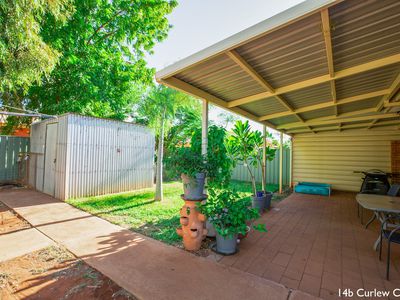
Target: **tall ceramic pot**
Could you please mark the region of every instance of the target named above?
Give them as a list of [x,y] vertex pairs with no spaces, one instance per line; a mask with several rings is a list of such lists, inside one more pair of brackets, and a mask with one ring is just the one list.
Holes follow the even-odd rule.
[[265,205],[264,208],[266,209],[270,209],[271,207],[271,202],[273,194],[272,192],[266,192],[268,191],[264,192],[265,201]]
[[252,198],[252,208],[257,209],[261,215],[264,211],[265,207],[265,203],[266,199],[264,194],[262,193],[260,196],[257,192],[257,195],[253,195]]
[[184,193],[184,197],[185,199],[194,200],[200,200],[204,199],[204,195],[203,193],[205,182],[205,177],[206,179],[205,173],[197,173],[194,178],[189,176],[185,174],[181,174],[182,181],[183,183]]

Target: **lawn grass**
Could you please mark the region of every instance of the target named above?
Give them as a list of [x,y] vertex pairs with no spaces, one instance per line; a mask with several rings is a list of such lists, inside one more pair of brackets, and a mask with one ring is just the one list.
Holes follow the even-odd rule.
[[[179,211],[183,204],[183,202],[180,196],[183,191],[182,182],[171,182],[163,184],[164,192],[164,202],[154,201],[154,188],[144,189],[131,192],[101,196],[76,199],[71,199],[67,201],[70,204],[90,213],[98,216],[117,224],[166,243],[175,245],[181,243],[181,238],[176,233],[176,228],[179,227]],[[232,181],[231,187],[246,196],[252,195],[251,188],[251,184],[247,182]],[[277,191],[277,185],[267,185],[267,191]]]

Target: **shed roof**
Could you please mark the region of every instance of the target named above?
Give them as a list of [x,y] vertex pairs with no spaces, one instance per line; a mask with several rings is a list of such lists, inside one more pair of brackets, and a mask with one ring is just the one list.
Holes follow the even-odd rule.
[[290,134],[352,128],[367,128],[400,124],[398,109],[400,105],[400,2],[396,0],[369,0],[365,1],[353,0],[308,0],[174,64],[156,73],[157,81],[200,98],[206,99],[219,106],[271,127]]

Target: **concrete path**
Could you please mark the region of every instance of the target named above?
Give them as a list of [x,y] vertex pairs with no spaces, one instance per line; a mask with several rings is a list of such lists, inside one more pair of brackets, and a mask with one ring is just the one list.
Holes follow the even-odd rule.
[[13,209],[45,235],[64,246],[91,266],[105,275],[140,299],[280,299],[285,300],[289,298],[298,299],[312,299],[312,297],[299,292],[294,292],[290,294],[288,289],[281,285],[194,255],[114,225],[100,218],[91,215],[46,195],[29,189],[0,191],[0,200]]
[[31,252],[36,251],[49,246],[54,245],[54,242],[34,228],[29,228],[18,231],[4,234],[0,235],[0,262],[15,258],[16,257],[27,254]]

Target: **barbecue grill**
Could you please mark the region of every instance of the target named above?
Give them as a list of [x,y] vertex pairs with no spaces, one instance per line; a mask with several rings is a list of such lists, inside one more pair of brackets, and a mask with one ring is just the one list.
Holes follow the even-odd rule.
[[388,191],[390,188],[389,178],[392,174],[376,169],[371,169],[373,170],[361,171],[355,172],[359,173],[357,172],[364,174],[363,181],[363,182],[360,189],[360,193],[369,194],[375,194],[386,195]]

